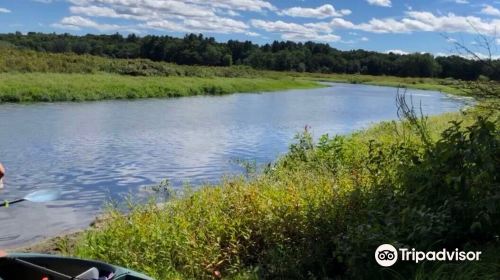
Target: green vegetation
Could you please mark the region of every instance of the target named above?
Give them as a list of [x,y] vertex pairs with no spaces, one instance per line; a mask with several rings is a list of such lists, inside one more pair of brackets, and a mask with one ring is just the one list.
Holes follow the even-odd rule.
[[383,86],[409,88],[425,90],[438,91],[458,95],[469,95],[469,93],[465,91],[462,86],[462,82],[457,80],[451,79],[425,78],[418,78],[406,77],[406,78],[391,76],[356,75],[348,74],[302,74],[297,76],[305,77],[309,79],[322,81],[346,83],[376,85]]
[[89,55],[61,54],[54,54],[0,47],[0,102],[70,101],[156,97],[166,97],[205,94],[219,94],[239,92],[269,91],[320,86],[313,81],[324,81],[358,83],[436,90],[457,94],[465,93],[458,89],[460,82],[452,79],[418,78],[407,78],[383,76],[305,73],[289,72],[259,71],[244,66],[222,67],[190,66],[177,65],[163,62],[156,62],[145,59],[113,59]]
[[[71,254],[113,262],[145,272],[159,279],[201,279],[205,278],[250,279],[345,279],[498,279],[500,275],[500,244],[498,238],[500,226],[499,152],[498,113],[485,120],[482,113],[472,110],[466,113],[447,114],[426,120],[418,118],[406,107],[401,106],[408,118],[403,123],[385,122],[370,129],[345,136],[323,137],[315,144],[307,130],[297,137],[289,152],[261,174],[251,174],[250,179],[229,179],[216,186],[206,186],[194,191],[187,189],[161,206],[153,202],[146,205],[132,205],[128,214],[112,208],[108,213],[110,217],[97,229],[88,231]],[[443,249],[483,250],[481,261],[476,263],[425,263],[420,265],[399,262],[390,269],[383,269],[375,263],[373,256],[376,247],[384,243],[422,250]]]
[[155,97],[174,97],[206,94],[213,95],[240,92],[252,92],[282,90],[297,88],[319,87],[319,83],[276,73],[269,73],[257,71],[247,67],[226,67],[182,66],[161,62],[155,62],[145,59],[112,59],[87,55],[63,54],[53,54],[0,47],[0,102],[29,102],[78,101],[112,99],[125,99]]
[[258,77],[263,74],[246,66],[224,67],[190,66],[161,62],[156,62],[146,59],[114,59],[89,55],[78,55],[71,53],[60,53],[56,54],[17,49],[9,47],[0,47],[0,73],[75,73],[84,74],[109,73],[132,76],[161,76],[216,77]]
[[178,38],[167,36],[149,36],[139,37],[133,34],[124,38],[121,34],[107,35],[95,35],[75,36],[68,34],[47,34],[31,32],[25,35],[20,33],[0,34],[0,42],[7,45],[39,51],[57,53],[73,52],[79,54],[89,54],[114,58],[142,58],[185,65],[228,66],[235,65],[244,65],[263,70],[288,71],[322,73],[333,73],[379,75],[386,75],[404,77],[428,77],[451,78],[465,80],[476,80],[482,75],[493,80],[500,80],[500,60],[494,60],[487,64],[480,61],[466,59],[459,56],[435,57],[430,54],[415,53],[406,55],[380,53],[362,50],[341,51],[326,44],[312,42],[300,43],[289,41],[278,41],[260,46],[249,41],[242,42],[231,40],[225,43],[216,42],[214,38],[209,38],[202,35],[188,34],[183,38]]
[[44,73],[12,74],[0,74],[0,102],[27,102],[82,101],[110,99],[126,99],[160,97],[175,97],[206,94],[213,95],[241,92],[253,92],[318,87],[317,82],[288,78],[279,79],[257,78],[227,78],[215,77],[209,78],[187,77],[134,77],[102,73],[98,74],[62,74]]
[[[99,226],[84,233],[73,250],[61,240],[68,254],[107,261],[135,269],[161,279],[193,279],[214,278],[243,279],[387,279],[500,279],[500,182],[499,111],[487,112],[476,108],[464,113],[447,114],[429,119],[420,118],[400,99],[400,112],[407,118],[402,122],[385,122],[370,129],[345,136],[323,136],[315,143],[307,130],[299,135],[287,154],[260,173],[251,172],[248,177],[227,179],[218,185],[175,193],[165,183],[155,189],[172,197],[164,204],[131,205],[126,214],[116,208],[110,208],[107,218]],[[455,94],[472,94],[482,98],[481,105],[498,105],[498,83],[499,67],[485,66],[481,63],[457,57],[439,58],[421,54],[405,56],[360,51],[340,52],[324,44],[280,42],[258,47],[250,42],[216,43],[213,39],[190,35],[181,40],[169,37],[83,36],[32,34],[8,34],[0,38],[17,46],[55,54],[4,47],[0,53],[0,102],[71,101],[182,96],[316,87],[321,80],[438,90]],[[419,265],[401,262],[389,269],[381,269],[374,261],[373,254],[376,247],[384,242],[425,251],[442,248],[484,251],[478,263],[426,263]],[[439,79],[434,77],[452,77],[480,82],[467,83],[449,78]],[[243,65],[264,69],[294,72],[258,71]],[[174,65],[167,61],[190,65],[210,65],[219,67]]]

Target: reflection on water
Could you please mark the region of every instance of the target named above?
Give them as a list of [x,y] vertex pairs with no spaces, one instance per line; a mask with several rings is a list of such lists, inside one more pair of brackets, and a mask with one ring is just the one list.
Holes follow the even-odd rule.
[[[259,163],[267,163],[286,151],[295,134],[309,124],[314,135],[344,133],[364,127],[374,122],[396,118],[395,97],[397,90],[393,88],[336,84],[331,87],[311,90],[298,90],[261,94],[241,94],[213,97],[191,97],[174,99],[43,104],[12,104],[0,105],[0,160],[7,167],[6,188],[0,192],[0,200],[19,198],[37,189],[60,188],[64,192],[60,200],[43,204],[26,202],[0,210],[0,247],[14,246],[65,231],[86,226],[108,198],[116,199],[125,193],[137,193],[141,186],[154,184],[168,177],[176,187],[185,181],[194,184],[217,181],[224,175],[242,172],[235,160],[254,160]],[[416,105],[421,101],[425,113],[433,114],[460,109],[464,102],[438,93],[411,91]]]

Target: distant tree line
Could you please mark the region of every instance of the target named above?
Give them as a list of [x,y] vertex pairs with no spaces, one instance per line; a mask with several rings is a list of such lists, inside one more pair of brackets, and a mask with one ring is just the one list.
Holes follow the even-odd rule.
[[[250,41],[240,41],[230,40],[225,43],[216,42],[214,38],[193,34],[188,34],[183,38],[149,35],[142,37],[132,34],[125,37],[120,34],[106,35],[92,35],[78,36],[67,34],[49,34],[30,32],[25,35],[19,32],[6,34],[0,34],[0,42],[38,51],[56,53],[73,52],[77,54],[88,54],[116,58],[146,58],[155,61],[162,61],[185,65],[227,66],[236,65],[247,65],[257,69],[284,71],[361,74],[380,75],[389,75],[407,77],[429,77],[452,78],[464,80],[477,80],[480,76],[495,80],[500,80],[500,67],[491,67],[484,65],[483,61],[472,60],[457,56],[435,57],[430,54],[415,53],[404,55],[392,53],[381,53],[362,50],[340,51],[327,44],[311,42],[299,43],[288,41],[275,41],[271,44],[259,45],[255,44]],[[494,60],[493,64],[500,65],[500,60]]]

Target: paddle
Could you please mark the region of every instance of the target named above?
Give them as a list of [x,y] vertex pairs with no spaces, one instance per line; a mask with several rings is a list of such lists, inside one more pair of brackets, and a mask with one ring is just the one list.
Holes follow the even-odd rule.
[[33,269],[40,271],[40,272],[49,274],[51,276],[57,277],[57,279],[63,279],[72,280],[77,279],[79,278],[69,276],[65,274],[44,267],[18,258],[12,258],[10,259],[14,261],[25,266],[27,266]]
[[23,201],[27,201],[36,202],[38,203],[51,201],[56,199],[60,196],[60,192],[59,190],[51,189],[47,189],[45,190],[41,190],[35,191],[31,193],[20,199],[15,200],[11,201],[6,201],[2,203],[0,203],[0,207],[7,207],[12,204],[18,203]]

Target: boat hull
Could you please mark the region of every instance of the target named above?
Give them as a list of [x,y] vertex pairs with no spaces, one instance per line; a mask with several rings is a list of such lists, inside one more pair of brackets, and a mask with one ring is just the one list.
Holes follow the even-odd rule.
[[[8,254],[5,258],[0,258],[0,279],[6,280],[23,279],[28,280],[32,279],[37,280],[43,279],[43,277],[47,277],[52,280],[63,280],[67,279],[62,275],[67,275],[73,277],[77,276],[91,268],[96,268],[99,272],[99,277],[108,277],[113,274],[112,280],[154,280],[147,276],[125,268],[108,264],[102,262],[50,255],[38,254],[20,254]],[[37,269],[37,266],[48,270]],[[57,273],[50,273],[51,270]]]

